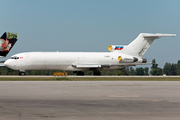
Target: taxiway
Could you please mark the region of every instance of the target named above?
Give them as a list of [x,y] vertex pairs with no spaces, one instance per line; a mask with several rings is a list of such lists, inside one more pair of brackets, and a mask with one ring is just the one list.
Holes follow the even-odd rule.
[[150,120],[154,119],[163,120],[179,120],[180,116],[180,82],[176,81],[0,81],[0,120],[67,120],[113,120],[145,120],[143,119]]

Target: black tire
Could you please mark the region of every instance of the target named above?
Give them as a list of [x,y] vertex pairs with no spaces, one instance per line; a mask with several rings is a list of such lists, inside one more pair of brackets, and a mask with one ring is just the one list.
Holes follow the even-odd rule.
[[25,72],[19,72],[20,77],[21,76],[24,76],[25,74]]
[[101,72],[97,71],[92,73],[94,74],[92,75],[96,76],[100,76],[101,74]]
[[78,71],[77,74],[77,76],[84,76],[84,72],[80,71]]

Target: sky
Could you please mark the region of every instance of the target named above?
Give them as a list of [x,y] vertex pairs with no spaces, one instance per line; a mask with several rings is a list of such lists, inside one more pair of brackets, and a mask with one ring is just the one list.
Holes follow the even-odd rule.
[[[127,45],[137,37],[141,33],[162,33],[177,34],[177,37],[165,37],[155,40],[143,57],[147,59],[150,63],[154,58],[161,68],[162,68],[166,62],[175,63],[180,59],[180,12],[180,0],[1,0],[0,15],[1,16],[0,23],[0,33],[9,32],[18,33],[18,40],[17,42],[9,53],[6,58],[2,58],[0,59],[5,60],[16,53],[38,51],[52,51],[85,52],[108,52],[108,45]],[[145,66],[137,66],[141,68]]]

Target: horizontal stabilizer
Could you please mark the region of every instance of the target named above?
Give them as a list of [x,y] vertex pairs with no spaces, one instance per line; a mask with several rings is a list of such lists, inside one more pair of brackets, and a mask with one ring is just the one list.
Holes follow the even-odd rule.
[[157,33],[155,34],[146,34],[142,36],[145,38],[152,38],[157,39],[163,37],[175,37],[177,35],[175,34],[165,34]]

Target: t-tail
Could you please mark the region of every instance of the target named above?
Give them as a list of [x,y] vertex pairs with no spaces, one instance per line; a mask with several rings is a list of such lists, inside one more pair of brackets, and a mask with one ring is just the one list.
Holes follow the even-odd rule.
[[158,33],[154,34],[146,33],[140,33],[138,37],[134,40],[127,46],[121,45],[111,45],[108,47],[109,51],[115,52],[119,53],[124,54],[135,57],[142,58],[142,57],[148,49],[154,40],[162,37],[173,37],[177,35],[175,34],[162,34]]
[[15,33],[8,33],[8,36],[6,32],[1,36],[0,41],[0,57],[6,57],[6,56],[12,48],[16,42],[17,40],[17,33],[13,34]]

